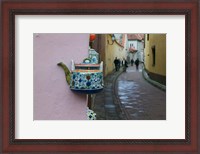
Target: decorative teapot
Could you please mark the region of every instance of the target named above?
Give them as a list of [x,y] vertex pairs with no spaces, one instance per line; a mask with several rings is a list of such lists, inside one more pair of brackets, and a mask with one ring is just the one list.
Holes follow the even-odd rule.
[[[65,77],[67,82],[70,87],[70,89],[76,92],[79,92],[87,94],[92,94],[100,92],[103,88],[104,87],[103,80],[103,62],[102,62],[99,64],[84,63],[80,64],[74,64],[73,60],[72,63],[72,65],[71,72],[68,68],[63,62],[58,63],[57,65],[63,68],[63,69],[65,73]],[[88,58],[84,60],[88,62]]]

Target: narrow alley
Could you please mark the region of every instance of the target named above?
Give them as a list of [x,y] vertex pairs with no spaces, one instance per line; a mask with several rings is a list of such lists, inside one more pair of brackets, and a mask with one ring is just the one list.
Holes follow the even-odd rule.
[[126,73],[121,69],[117,72],[113,72],[106,77],[104,82],[105,86],[103,91],[97,94],[94,99],[94,104],[93,108],[97,115],[97,120],[155,120],[166,120],[166,92],[154,86],[145,80],[143,76],[142,69],[143,65],[140,65],[137,71],[135,66],[128,66]]
[[[150,33],[109,33],[101,34],[87,33],[82,34],[74,33],[70,34],[66,33],[52,33],[44,34],[34,34],[33,44],[34,46],[34,67],[33,71],[34,77],[34,90],[33,94],[34,102],[34,120],[166,120],[166,81],[167,76],[166,63],[166,33],[156,34]],[[43,109],[47,106],[49,106],[44,114]],[[45,57],[46,61],[40,60]]]

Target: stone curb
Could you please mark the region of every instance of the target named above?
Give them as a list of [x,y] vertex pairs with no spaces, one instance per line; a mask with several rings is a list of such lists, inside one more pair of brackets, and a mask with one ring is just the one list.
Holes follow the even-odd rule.
[[[113,72],[111,73],[107,76],[104,78],[104,79],[104,83],[106,79],[105,78],[108,78],[109,75],[113,76],[111,75],[115,74],[113,79],[111,83],[112,83],[112,91],[113,99],[118,101],[116,102],[118,103],[114,103],[116,107],[116,109],[120,110],[120,112],[124,113],[123,112],[121,109],[121,106],[119,102],[116,97],[118,97],[114,94],[116,94],[115,89],[116,85],[115,84],[117,79],[123,72],[123,67],[122,69],[118,69],[120,70],[116,72],[115,70],[111,71]],[[94,105],[94,99],[95,101],[96,94],[93,94],[92,96],[92,100],[93,104],[92,102],[92,109]],[[123,117],[118,116],[121,118],[122,118]],[[121,120],[123,119],[119,119]]]
[[142,72],[143,76],[145,80],[149,82],[151,84],[160,89],[164,91],[166,91],[166,86],[159,83],[149,78],[149,77],[147,73],[143,67]]
[[114,87],[113,88],[114,96],[121,110],[122,114],[124,114],[126,117],[123,118],[127,118],[123,120],[128,120],[129,118],[128,114],[127,113],[123,108],[121,104],[121,102],[118,96],[117,92],[116,83],[119,76],[123,73],[124,73],[123,67],[122,70],[121,69],[117,75],[116,75],[114,80],[113,81],[113,85]]

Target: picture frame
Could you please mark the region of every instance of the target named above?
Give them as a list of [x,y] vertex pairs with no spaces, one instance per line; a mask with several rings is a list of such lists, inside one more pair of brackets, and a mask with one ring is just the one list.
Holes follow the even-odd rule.
[[[112,1],[108,2],[92,1],[62,1],[58,2],[49,0],[45,1],[33,1],[27,2],[10,0],[1,2],[2,14],[2,51],[0,55],[2,62],[0,66],[1,74],[2,78],[0,82],[2,86],[0,95],[2,99],[1,107],[2,107],[0,120],[2,120],[2,153],[25,152],[108,152],[144,152],[144,153],[148,152],[189,153],[200,152],[199,144],[198,140],[199,136],[199,129],[198,131],[199,122],[198,115],[199,107],[198,103],[199,99],[198,95],[199,91],[198,73],[199,65],[198,61],[199,57],[198,51],[199,49],[198,45],[199,37],[198,28],[199,22],[198,17],[199,5],[198,1],[164,1],[166,2],[159,1],[156,3],[152,2],[126,1]],[[185,15],[185,37],[186,35],[185,44],[186,53],[185,78],[186,92],[185,101],[185,139],[15,139],[15,70],[15,15],[64,15],[62,14],[73,15]]]

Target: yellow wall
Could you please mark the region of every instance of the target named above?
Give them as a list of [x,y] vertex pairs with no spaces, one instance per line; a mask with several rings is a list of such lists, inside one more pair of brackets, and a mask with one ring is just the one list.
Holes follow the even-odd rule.
[[111,37],[111,36],[107,34],[105,38],[106,39],[106,43],[105,54],[104,65],[105,75],[106,75],[112,72],[115,68],[114,62],[113,62],[115,58],[116,57],[120,59],[121,61],[124,58],[126,58],[126,54],[125,47],[120,46],[120,45],[115,42],[112,45],[108,44],[107,40],[109,40],[109,44],[110,43],[112,42]]
[[[148,71],[159,75],[166,76],[166,34],[149,34],[149,42],[147,39],[147,34],[145,34],[145,47],[144,51],[145,57],[145,67],[147,70]],[[155,50],[156,55],[155,62],[155,66],[153,66],[153,58],[152,49],[151,49],[155,44],[155,46],[156,52]]]

